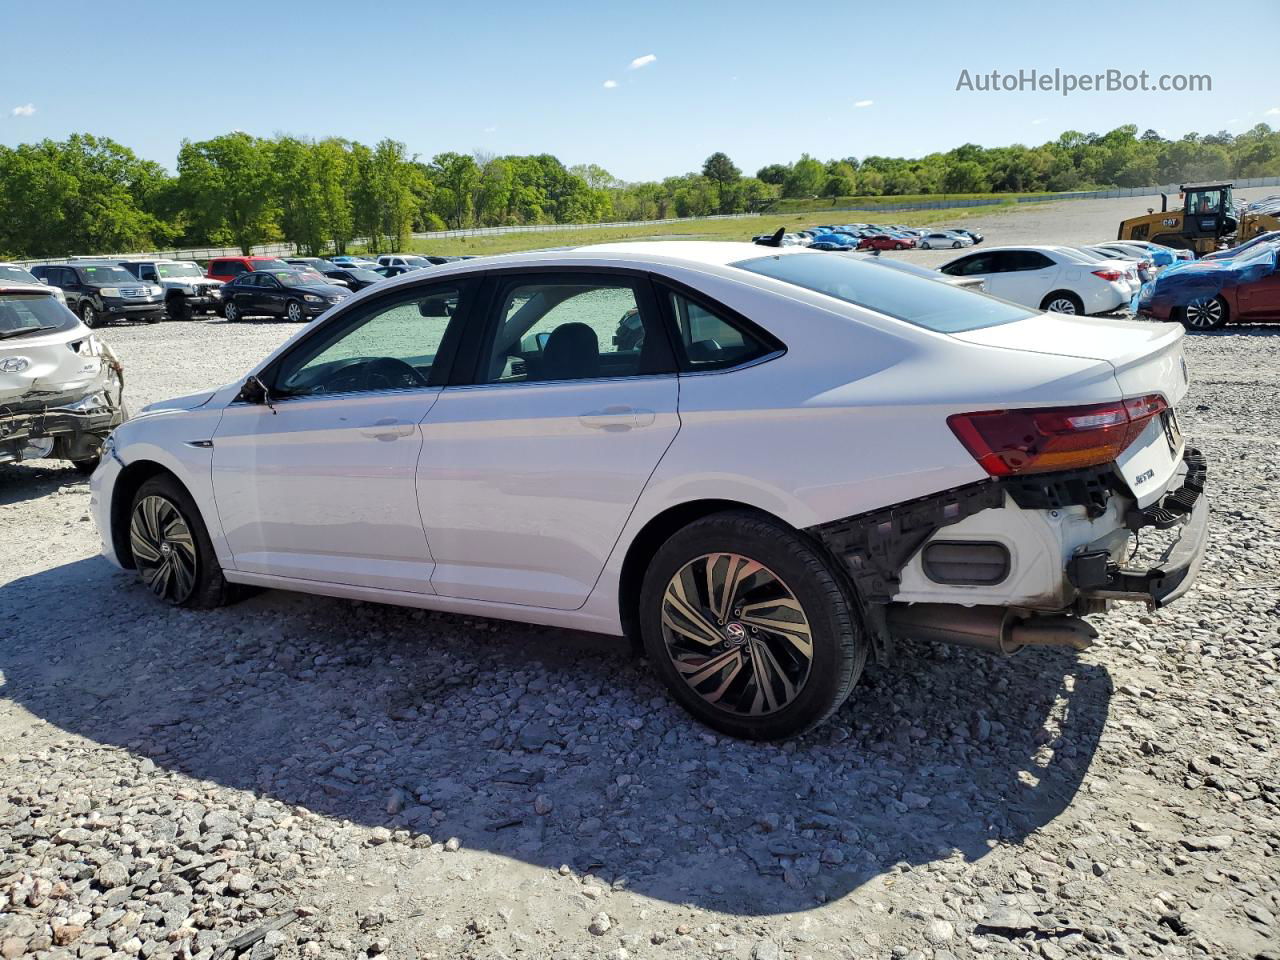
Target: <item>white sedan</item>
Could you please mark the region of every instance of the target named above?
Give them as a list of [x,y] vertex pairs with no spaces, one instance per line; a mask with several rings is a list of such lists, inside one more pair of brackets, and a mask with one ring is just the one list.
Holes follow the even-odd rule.
[[974,241],[969,237],[944,231],[925,233],[919,235],[918,245],[920,249],[942,249],[953,248],[957,249],[974,245]]
[[1083,254],[1058,245],[992,247],[960,257],[938,268],[945,274],[956,277],[981,277],[988,294],[1041,310],[1077,315],[1107,313],[1127,305],[1135,291],[1129,280],[1131,268],[1126,262],[1118,260],[1106,261],[1090,259]]
[[[1205,546],[1204,460],[1182,443],[1173,410],[1188,388],[1179,326],[1051,316],[850,256],[749,244],[650,242],[531,253],[450,264],[369,287],[306,327],[235,384],[152,406],[117,429],[90,486],[106,555],[170,604],[206,608],[234,598],[237,585],[255,585],[631,636],[641,643],[676,700],[714,729],[757,740],[794,735],[823,721],[849,696],[869,654],[888,656],[894,637],[938,639],[1005,653],[1033,644],[1087,645],[1096,632],[1082,617],[1123,598],[1158,606],[1178,598],[1193,582]],[[1136,529],[1176,527],[1168,555],[1155,568],[1125,566]]]

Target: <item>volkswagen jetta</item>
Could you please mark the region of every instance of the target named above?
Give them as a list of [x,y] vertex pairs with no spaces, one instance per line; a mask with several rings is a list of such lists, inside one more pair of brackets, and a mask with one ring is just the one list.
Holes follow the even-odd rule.
[[[1174,408],[1188,387],[1179,326],[1055,316],[867,262],[864,256],[719,243],[653,242],[531,253],[448,264],[373,286],[329,310],[232,385],[152,406],[116,430],[92,482],[95,514],[108,556],[170,604],[206,608],[229,600],[239,584],[281,588],[632,636],[641,644],[676,699],[706,724],[739,737],[792,736],[826,719],[849,696],[869,653],[888,655],[897,636],[943,640],[1007,653],[1032,644],[1087,645],[1096,634],[1084,617],[1119,599],[1166,605],[1190,587],[1206,546],[1205,460],[1181,440]],[[1126,566],[1137,530],[1168,529],[1166,553],[1152,566]],[[625,317],[637,324],[636,336],[615,337]]]

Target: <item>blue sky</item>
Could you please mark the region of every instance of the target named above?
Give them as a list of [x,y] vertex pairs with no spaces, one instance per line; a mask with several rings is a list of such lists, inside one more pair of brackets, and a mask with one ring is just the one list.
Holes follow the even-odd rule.
[[[1277,36],[1280,6],[1275,0],[1236,0],[1222,8],[1182,2],[1037,4],[918,0],[897,4],[768,2],[534,3],[496,0],[486,3],[343,2],[196,4],[144,2],[111,5],[63,1],[55,11],[29,3],[10,7],[0,69],[0,143],[8,145],[84,131],[112,137],[172,169],[179,142],[239,129],[255,134],[338,135],[371,143],[391,135],[425,158],[443,150],[554,154],[567,164],[595,162],[624,179],[658,178],[695,169],[714,150],[724,150],[749,174],[765,163],[800,156],[919,155],[969,142],[991,145],[1044,142],[1065,129],[1104,132],[1128,121],[1175,138],[1190,130],[1240,132],[1261,121],[1280,127],[1280,91],[1269,46],[1250,48],[1249,36]],[[960,71],[1055,69],[1080,73],[1117,69],[1211,74],[1214,88],[1208,93],[976,93],[955,91]],[[215,9],[244,11],[238,20],[212,16]]]

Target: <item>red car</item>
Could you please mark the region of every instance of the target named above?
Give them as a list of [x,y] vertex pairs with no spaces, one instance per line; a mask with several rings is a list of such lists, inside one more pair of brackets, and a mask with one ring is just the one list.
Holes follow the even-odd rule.
[[236,256],[215,258],[209,261],[206,273],[208,278],[229,282],[243,273],[264,270],[293,270],[295,267],[278,258],[266,256]]
[[908,239],[881,234],[868,237],[864,237],[859,240],[858,250],[872,249],[881,250],[901,250],[916,247],[917,243],[914,239]]
[[1152,285],[1145,286],[1137,308],[1138,316],[1155,320],[1180,322],[1191,330],[1210,330],[1218,328],[1229,322],[1247,323],[1280,321],[1280,268],[1245,282],[1215,282],[1212,273],[1218,269],[1230,270],[1231,260],[1200,260],[1181,274],[1182,283],[1176,284],[1191,291],[1180,296],[1175,294],[1169,281],[1177,281],[1180,273],[1160,274]]

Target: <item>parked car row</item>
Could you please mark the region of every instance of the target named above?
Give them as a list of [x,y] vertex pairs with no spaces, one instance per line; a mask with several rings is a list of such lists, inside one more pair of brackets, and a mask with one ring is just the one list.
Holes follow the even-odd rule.
[[[155,323],[165,320],[189,320],[198,315],[222,315],[231,321],[259,313],[299,321],[310,319],[348,295],[391,277],[466,258],[434,255],[386,254],[374,259],[354,256],[281,258],[259,255],[213,257],[204,268],[194,261],[139,257],[115,258],[77,257],[66,263],[39,264],[27,269],[15,264],[0,263],[0,282],[39,284],[46,287],[90,328],[119,318]],[[259,274],[263,279],[249,280]]]

